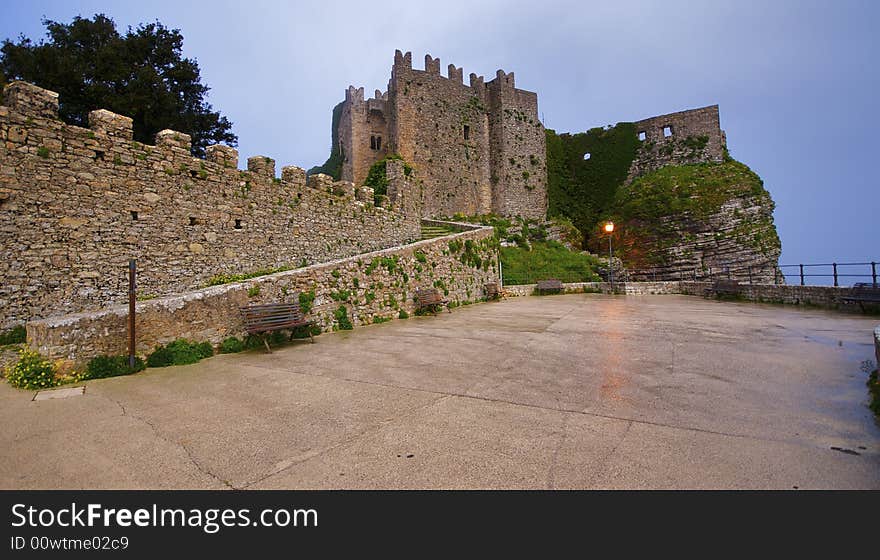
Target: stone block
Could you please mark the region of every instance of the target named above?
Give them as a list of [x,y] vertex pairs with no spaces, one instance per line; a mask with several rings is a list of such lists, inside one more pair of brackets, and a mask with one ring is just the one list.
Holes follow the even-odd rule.
[[166,129],[156,134],[155,141],[155,145],[158,147],[184,150],[189,153],[191,149],[191,136],[177,131]]
[[88,119],[89,121],[89,127],[94,131],[125,140],[131,140],[133,137],[133,120],[128,117],[114,113],[104,109],[90,111]]
[[4,104],[8,107],[25,114],[47,118],[58,118],[59,97],[57,93],[25,82],[16,81],[7,85],[3,92]]
[[247,163],[247,170],[257,175],[271,178],[275,178],[275,160],[266,156],[261,156],[259,155],[248,158]]
[[223,167],[232,168],[238,168],[239,154],[235,148],[223,145],[216,144],[206,147],[206,159]]

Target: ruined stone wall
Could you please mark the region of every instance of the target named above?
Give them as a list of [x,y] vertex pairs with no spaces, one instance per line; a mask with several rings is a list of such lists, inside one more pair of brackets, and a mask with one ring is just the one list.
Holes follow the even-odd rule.
[[280,179],[275,177],[275,161],[260,155],[248,159],[248,171],[238,171],[238,151],[224,146],[208,147],[206,161],[190,156],[190,137],[172,130],[158,133],[155,147],[132,141],[132,119],[101,110],[90,113],[90,129],[67,125],[57,119],[58,95],[24,83],[12,83],[5,89],[5,106],[0,106],[0,328],[35,318],[98,308],[127,301],[127,259],[138,259],[138,296],[160,296],[203,287],[214,275],[246,273],[264,269],[312,264],[406,243],[420,237],[419,217],[375,207],[366,195],[356,201],[354,186],[322,175],[312,177],[308,186],[303,169],[285,166]]
[[[726,144],[726,135],[721,129],[718,104],[697,109],[678,112],[646,119],[634,123],[636,132],[643,140],[629,171],[627,183],[636,177],[668,165],[680,165],[692,163],[719,162],[723,161]],[[664,129],[671,134],[666,137]]]
[[515,89],[514,73],[505,73],[499,69],[495,79],[486,84],[489,95],[492,161],[491,167],[493,190],[492,212],[505,216],[518,216],[543,220],[547,210],[547,190],[546,141],[545,130],[538,118],[536,93]]
[[[342,305],[354,326],[366,325],[377,321],[399,318],[401,310],[412,316],[415,312],[414,294],[417,289],[435,287],[447,296],[453,306],[475,302],[485,297],[484,286],[490,282],[498,282],[497,249],[492,228],[455,224],[460,233],[308,267],[261,277],[238,283],[207,288],[184,294],[137,303],[136,311],[137,352],[142,355],[149,353],[155,346],[179,338],[210,342],[216,345],[228,336],[243,336],[244,330],[239,311],[239,306],[292,300],[298,292],[314,293],[314,302],[306,318],[315,320],[324,331],[331,331],[336,323],[334,315]],[[84,361],[101,354],[127,354],[127,306],[116,306],[109,309],[32,321],[27,324],[29,344],[49,357]]]
[[357,185],[362,185],[372,164],[389,154],[389,144],[390,136],[386,116],[388,112],[386,95],[377,90],[373,98],[365,100],[363,88],[348,87],[344,101],[338,134],[343,153],[342,180],[353,182]]

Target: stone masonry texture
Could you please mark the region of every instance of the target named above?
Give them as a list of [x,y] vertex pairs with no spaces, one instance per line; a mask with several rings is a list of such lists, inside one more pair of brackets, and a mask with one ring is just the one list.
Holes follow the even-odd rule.
[[669,165],[681,165],[693,163],[722,162],[726,145],[726,136],[720,125],[719,106],[714,105],[696,109],[682,111],[634,122],[636,131],[643,140],[637,155],[630,168],[626,183],[630,182],[636,177]]
[[154,146],[132,141],[132,119],[103,110],[92,111],[89,129],[65,124],[57,119],[58,94],[18,81],[6,87],[0,113],[0,329],[37,318],[102,308],[127,301],[127,261],[133,257],[138,263],[137,291],[140,298],[158,297],[204,287],[214,275],[250,273],[257,270],[310,265],[408,243],[420,237],[419,211],[410,204],[411,214],[374,206],[371,193],[355,189],[351,182],[334,183],[328,176],[312,177],[307,186],[303,169],[286,166],[277,179],[274,160],[260,155],[247,159],[247,171],[238,170],[238,151],[226,146],[209,146],[206,160],[191,157],[189,136],[170,130],[159,132]]
[[[342,306],[354,326],[398,318],[401,310],[411,315],[415,313],[414,293],[419,288],[437,288],[454,306],[475,302],[485,297],[485,284],[499,282],[497,245],[492,228],[443,223],[458,232],[447,236],[235,283],[206,288],[183,294],[137,303],[136,312],[137,352],[144,356],[157,345],[181,338],[218,344],[228,336],[244,336],[239,306],[294,300],[300,292],[314,294],[313,306],[307,315],[325,331],[333,330],[335,323],[334,313]],[[27,325],[29,343],[44,355],[81,362],[99,354],[123,354],[127,352],[127,306],[116,306],[104,310],[31,321]]]
[[346,92],[338,134],[344,157],[341,179],[362,184],[372,164],[391,153],[398,153],[416,168],[423,182],[423,216],[428,217],[493,213],[543,219],[547,211],[545,131],[538,118],[537,94],[515,88],[514,74],[499,70],[494,80],[485,82],[483,77],[471,74],[467,85],[463,83],[463,70],[449,64],[446,77],[441,75],[439,59],[426,55],[424,71],[413,69],[411,53],[396,51],[387,92],[376,91],[374,97],[365,100],[363,88],[349,87]]

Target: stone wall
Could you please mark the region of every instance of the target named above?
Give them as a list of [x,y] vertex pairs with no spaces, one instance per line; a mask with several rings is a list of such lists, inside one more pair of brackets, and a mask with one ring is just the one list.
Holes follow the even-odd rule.
[[[455,224],[454,228],[466,231],[447,236],[230,284],[206,288],[180,295],[139,302],[136,307],[137,352],[142,355],[151,351],[155,346],[181,337],[197,341],[209,341],[216,345],[229,336],[243,336],[243,330],[239,310],[239,306],[292,300],[300,292],[315,294],[313,306],[307,317],[314,320],[327,332],[335,326],[334,314],[342,305],[354,326],[369,324],[379,320],[398,318],[401,310],[411,315],[415,312],[413,297],[416,289],[435,287],[445,294],[454,305],[477,301],[484,298],[484,284],[498,281],[497,250],[492,228]],[[116,306],[104,310],[30,321],[27,325],[28,343],[46,356],[82,361],[100,354],[127,354],[127,306]]]
[[374,206],[370,195],[345,182],[334,183],[324,175],[310,177],[308,186],[303,169],[285,166],[277,179],[274,160],[260,155],[247,159],[247,171],[238,171],[238,151],[225,146],[209,146],[205,161],[190,156],[190,137],[175,131],[161,131],[154,146],[132,141],[132,120],[100,109],[90,114],[90,129],[67,125],[57,119],[58,95],[19,81],[5,88],[6,106],[0,106],[0,329],[35,318],[99,308],[127,301],[127,260],[137,258],[139,297],[161,296],[204,287],[214,275],[248,273],[256,270],[307,265],[408,243],[420,237],[419,210],[407,214]]
[[[485,83],[484,77],[471,74],[467,85],[463,83],[463,70],[449,64],[446,76],[441,75],[440,60],[426,54],[424,71],[413,69],[411,53],[397,51],[387,92],[376,91],[375,96],[365,101],[362,88],[348,87],[337,137],[344,152],[342,178],[361,185],[371,165],[392,151],[398,153],[418,170],[424,186],[423,217],[448,216],[459,212],[468,215],[493,213],[543,219],[547,208],[546,191],[547,173],[544,129],[538,118],[537,94],[516,88],[513,73],[498,71],[494,80]],[[381,149],[375,146],[375,137],[382,137]]]
[[[741,284],[741,299],[754,302],[811,306],[858,312],[861,308],[856,304],[841,303],[840,298],[850,292],[852,288],[844,287],[780,285],[760,284]],[[713,282],[696,281],[658,281],[656,282],[635,282],[615,283],[615,292],[630,295],[646,295],[677,294],[703,296],[710,292]],[[611,285],[606,282],[563,283],[564,293],[596,292],[611,293]],[[504,285],[505,294],[512,296],[534,295],[536,284],[524,285]]]
[[[720,126],[719,108],[717,104],[707,107],[668,114],[634,122],[636,133],[645,137],[631,165],[626,182],[630,182],[636,177],[668,165],[680,165],[692,163],[719,162],[723,161],[726,144],[726,137]],[[670,134],[666,136],[664,129]]]

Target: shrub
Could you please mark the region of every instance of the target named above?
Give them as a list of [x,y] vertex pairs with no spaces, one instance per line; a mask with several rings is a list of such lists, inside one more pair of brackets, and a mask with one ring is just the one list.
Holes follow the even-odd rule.
[[13,328],[0,333],[0,346],[5,345],[23,343],[26,341],[26,330],[24,325],[18,325]]
[[226,354],[231,353],[237,353],[245,350],[245,342],[238,338],[233,336],[234,337],[229,337],[222,341],[219,349],[220,353]]
[[301,311],[303,315],[307,315],[311,311],[313,304],[314,300],[316,296],[314,290],[309,292],[301,292],[299,295],[299,302]]
[[347,309],[343,304],[334,312],[334,316],[336,323],[334,330],[352,330],[353,326],[348,316]]
[[19,360],[6,368],[5,373],[8,382],[15,387],[25,389],[45,389],[58,385],[55,369],[52,363],[40,356],[37,352],[27,348],[22,348],[19,353]]
[[147,365],[150,367],[164,367],[172,365],[183,365],[195,363],[202,359],[213,355],[213,348],[210,343],[206,342],[200,343],[195,343],[182,339],[178,339],[165,346],[158,346],[151,354],[147,356]]
[[320,335],[322,331],[320,327],[314,324],[311,325],[298,327],[294,329],[291,334],[291,339],[300,339],[309,337],[309,335],[315,336]]
[[102,355],[94,358],[88,362],[85,373],[80,379],[84,380],[89,379],[97,379],[132,374],[143,370],[146,366],[142,359],[135,357],[135,362],[133,367],[129,366],[128,355]]
[[404,310],[402,308],[399,312],[398,317],[400,319],[407,319],[409,318],[409,314]]

